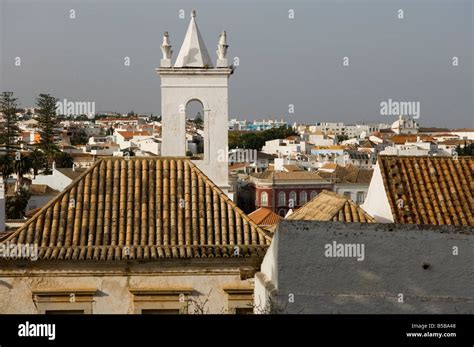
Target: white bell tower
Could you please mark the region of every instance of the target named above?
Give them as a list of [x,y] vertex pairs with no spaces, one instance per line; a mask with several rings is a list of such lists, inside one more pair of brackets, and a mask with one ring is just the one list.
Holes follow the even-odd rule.
[[204,148],[203,159],[193,161],[214,183],[227,193],[228,187],[228,164],[227,160],[228,132],[228,78],[233,72],[233,67],[228,65],[226,57],[227,51],[226,32],[221,32],[217,47],[217,63],[215,69],[195,21],[196,13],[193,9],[191,19],[181,48],[173,66],[172,63],[172,52],[168,33],[165,32],[161,48],[163,55],[160,66],[157,71],[161,78],[162,128],[162,156],[186,156],[186,109],[189,103],[196,100],[200,102],[203,108],[204,136]]

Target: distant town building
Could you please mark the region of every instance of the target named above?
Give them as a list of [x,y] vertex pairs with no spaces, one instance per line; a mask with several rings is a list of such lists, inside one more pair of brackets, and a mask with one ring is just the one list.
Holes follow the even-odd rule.
[[257,120],[252,121],[232,119],[229,121],[228,128],[229,130],[248,131],[261,131],[268,130],[273,128],[288,127],[288,123],[282,119],[280,120],[275,120],[271,119],[259,121]]

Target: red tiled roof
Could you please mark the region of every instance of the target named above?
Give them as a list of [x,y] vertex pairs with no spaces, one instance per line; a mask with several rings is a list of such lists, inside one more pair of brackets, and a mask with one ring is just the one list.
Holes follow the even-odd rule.
[[258,225],[262,227],[266,227],[276,225],[280,220],[284,219],[282,217],[276,214],[269,209],[270,208],[261,207],[248,215],[248,217],[252,220]]
[[424,135],[420,134],[421,135],[414,135],[398,134],[391,137],[390,140],[391,141],[396,144],[400,144],[402,145],[408,142],[417,142],[418,138],[422,141],[428,142],[430,141],[434,141],[433,137],[432,137],[428,135]]
[[301,207],[287,218],[289,220],[304,220],[327,221],[352,222],[369,223],[375,223],[375,220],[363,210],[360,206],[356,205],[353,201],[346,197],[342,196],[330,191],[324,190],[314,198]]
[[416,157],[379,156],[378,163],[380,167],[385,189],[395,222],[402,223],[441,225],[465,225],[474,226],[474,157],[460,157],[456,160],[450,157],[416,156]]
[[[242,211],[210,180],[187,158],[154,158],[109,158],[99,160],[56,197],[48,203],[21,227],[5,240],[16,243],[38,243],[39,259],[48,260],[106,260],[178,258],[218,258],[262,256],[271,241],[271,234],[259,227]],[[240,248],[238,254],[234,253],[235,247]]]
[[117,133],[121,135],[123,137],[128,140],[133,138],[135,136],[151,136],[151,133],[148,131],[118,131]]

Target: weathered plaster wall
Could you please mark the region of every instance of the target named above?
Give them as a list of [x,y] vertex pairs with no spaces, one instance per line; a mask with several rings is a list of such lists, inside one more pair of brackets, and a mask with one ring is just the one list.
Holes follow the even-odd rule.
[[[272,253],[268,252],[262,266],[262,272],[274,282],[278,289],[278,300],[288,313],[317,313],[321,314],[340,313],[474,313],[474,235],[471,228],[383,224],[373,224],[291,221],[284,221],[279,224],[278,231],[277,263],[278,277],[273,276],[271,266],[267,265],[267,261],[275,261]],[[334,242],[341,243],[363,243],[365,256],[364,261],[358,261],[354,258],[325,257],[325,245]],[[453,255],[454,247],[458,247],[458,255]],[[399,294],[403,294],[403,302],[399,302]]]
[[86,267],[73,265],[64,262],[58,266],[37,266],[40,264],[31,264],[28,269],[9,266],[0,268],[0,314],[27,313],[38,313],[33,300],[32,291],[43,289],[55,290],[62,289],[80,290],[92,288],[97,290],[92,306],[92,313],[128,314],[134,312],[133,296],[129,289],[169,289],[192,288],[191,298],[200,302],[208,301],[203,307],[207,313],[227,313],[228,303],[228,295],[223,289],[228,288],[253,288],[253,278],[241,280],[241,274],[238,268],[226,267],[210,269],[203,269],[177,268],[169,269],[150,266],[139,266],[132,270],[128,267],[105,267],[99,264],[90,264]]

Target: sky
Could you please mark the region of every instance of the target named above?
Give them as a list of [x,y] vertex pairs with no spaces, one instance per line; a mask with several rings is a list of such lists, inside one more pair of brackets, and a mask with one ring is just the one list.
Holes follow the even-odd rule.
[[[335,0],[289,1],[249,0],[229,1],[97,0],[76,1],[66,0],[0,0],[0,91],[13,91],[23,107],[32,107],[39,93],[49,93],[62,100],[95,102],[96,111],[134,112],[160,115],[160,80],[154,69],[160,65],[162,33],[168,30],[176,59],[189,22],[191,9],[197,9],[196,20],[214,65],[219,32],[226,30],[229,47],[227,59],[238,58],[239,63],[229,81],[229,118],[250,119],[274,118],[311,124],[317,122],[365,122],[392,123],[396,115],[381,115],[381,101],[419,102],[421,126],[453,127],[474,127],[473,51],[474,11],[473,0]],[[124,66],[125,57],[130,57],[130,66]],[[457,57],[458,65],[453,67],[453,57]],[[348,58],[349,65],[344,67],[344,57]],[[75,10],[75,18],[70,18],[71,10]],[[184,10],[185,18],[180,18],[180,10]],[[403,9],[403,19],[398,17]]]

